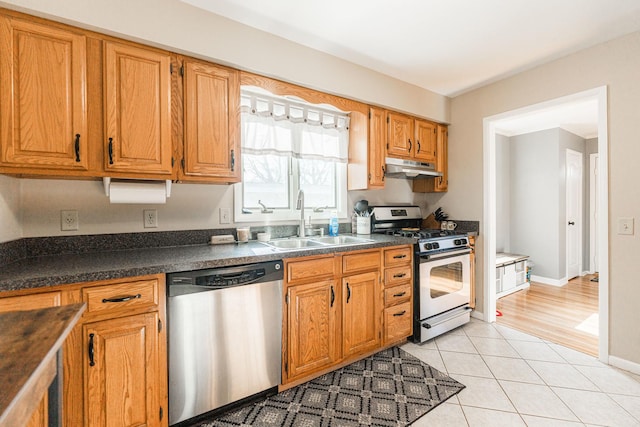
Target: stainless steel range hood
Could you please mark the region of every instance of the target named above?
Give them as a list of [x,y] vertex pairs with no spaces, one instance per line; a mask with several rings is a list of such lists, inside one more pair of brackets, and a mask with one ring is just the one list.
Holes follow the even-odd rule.
[[387,157],[385,160],[386,164],[385,176],[393,178],[401,178],[410,179],[442,176],[441,172],[436,171],[436,166],[432,163],[424,163],[408,160],[392,158]]

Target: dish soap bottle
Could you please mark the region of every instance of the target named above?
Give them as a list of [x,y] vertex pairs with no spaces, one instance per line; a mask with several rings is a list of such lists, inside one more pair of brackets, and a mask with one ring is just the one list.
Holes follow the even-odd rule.
[[332,210],[330,215],[329,226],[329,235],[332,236],[338,236],[339,223],[338,222],[337,212],[336,210]]

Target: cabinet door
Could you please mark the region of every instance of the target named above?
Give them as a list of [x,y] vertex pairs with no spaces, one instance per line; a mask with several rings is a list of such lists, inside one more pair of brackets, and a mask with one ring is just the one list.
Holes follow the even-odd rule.
[[376,271],[343,278],[343,330],[343,354],[344,358],[379,347],[381,340],[380,320],[381,306],[381,294],[379,286],[379,275]]
[[288,366],[285,373],[289,379],[310,374],[316,371],[329,366],[338,361],[339,357],[336,344],[337,308],[340,304],[340,296],[332,279],[316,283],[289,287],[287,293],[288,309],[288,357]]
[[86,86],[86,40],[84,36],[57,28],[8,17],[0,17],[0,126],[1,162],[8,166],[28,167],[66,171],[84,171],[88,169]]
[[394,157],[409,158],[411,157],[414,144],[413,137],[414,132],[413,125],[414,120],[407,116],[389,111],[388,116],[387,125],[388,129],[387,146],[387,156]]
[[184,64],[184,94],[185,99],[184,110],[184,161],[181,179],[188,180],[234,182],[240,181],[239,89],[239,71],[187,60]]
[[436,161],[437,170],[443,174],[442,176],[436,178],[434,184],[435,185],[434,192],[446,192],[448,189],[448,128],[442,125],[438,125],[437,142],[437,163]]
[[153,426],[160,425],[160,391],[158,385],[161,381],[161,376],[159,359],[158,314],[155,312],[113,319],[83,325],[83,347],[86,351],[84,373],[85,426]]
[[[48,292],[30,295],[26,295],[2,298],[0,298],[0,312],[32,310],[50,307],[60,306],[61,292]],[[40,427],[48,426],[48,396],[46,393],[37,409],[34,412],[26,425],[28,427]]]
[[124,172],[130,175],[142,174],[163,175],[170,176],[172,172],[172,161],[171,118],[170,114],[171,100],[170,54],[112,42],[104,42],[105,143],[105,171]]
[[368,180],[369,188],[383,187],[385,176],[385,142],[387,134],[386,118],[385,111],[381,109],[371,107],[369,115],[369,147],[368,169],[369,167]]
[[415,120],[415,139],[414,152],[413,154],[416,161],[435,163],[436,159],[437,125],[433,123],[423,120]]

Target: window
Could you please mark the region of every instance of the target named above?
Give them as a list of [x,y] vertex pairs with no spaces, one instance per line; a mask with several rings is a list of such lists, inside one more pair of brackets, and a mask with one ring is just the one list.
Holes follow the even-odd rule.
[[235,221],[241,222],[300,219],[300,211],[295,208],[299,189],[304,192],[305,218],[328,218],[331,210],[337,210],[339,217],[345,218],[347,214],[346,203],[346,173],[349,118],[347,114],[331,108],[316,106],[289,99],[272,96],[256,90],[243,89],[241,93],[242,169],[242,182],[235,185]]

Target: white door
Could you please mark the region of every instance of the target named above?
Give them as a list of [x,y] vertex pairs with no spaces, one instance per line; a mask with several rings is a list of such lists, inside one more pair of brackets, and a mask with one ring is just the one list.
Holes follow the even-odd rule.
[[566,222],[566,259],[567,281],[580,275],[582,268],[582,203],[583,181],[583,154],[567,148],[566,153]]

